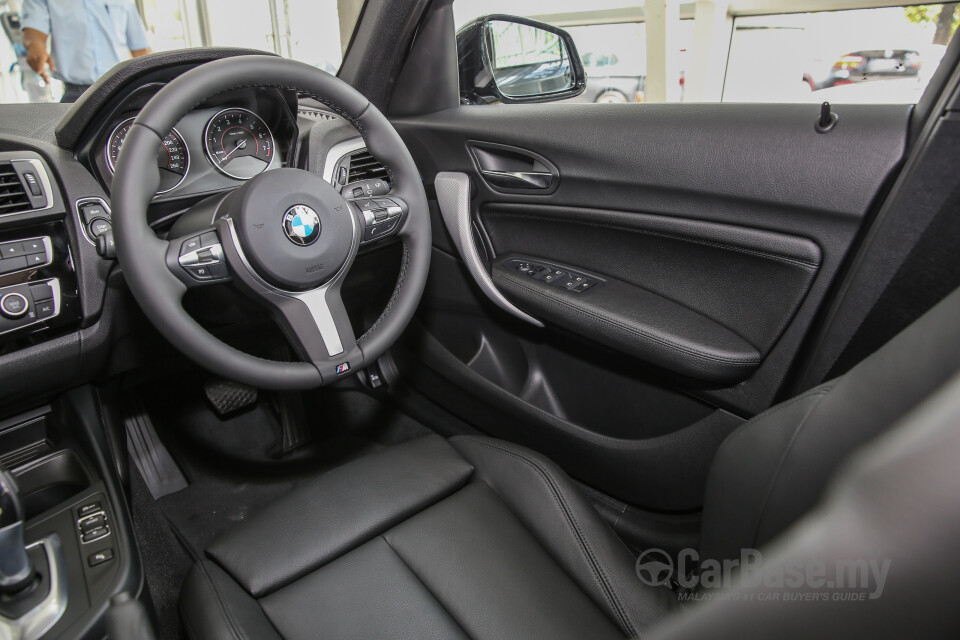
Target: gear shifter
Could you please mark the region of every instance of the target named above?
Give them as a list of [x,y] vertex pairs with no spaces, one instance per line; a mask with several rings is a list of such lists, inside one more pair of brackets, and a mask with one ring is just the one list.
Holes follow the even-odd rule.
[[15,481],[7,471],[0,467],[0,594],[8,595],[20,592],[30,585],[35,576],[34,568],[26,552],[23,531],[23,511]]

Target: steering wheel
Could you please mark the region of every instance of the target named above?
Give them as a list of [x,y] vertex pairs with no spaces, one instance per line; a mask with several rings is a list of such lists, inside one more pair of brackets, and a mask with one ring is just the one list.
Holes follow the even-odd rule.
[[[118,259],[134,297],[160,332],[194,362],[227,378],[265,389],[309,389],[330,383],[375,361],[397,340],[413,316],[426,283],[431,248],[429,213],[420,175],[403,141],[384,115],[356,90],[332,75],[305,64],[271,56],[241,56],[211,62],[188,71],[166,85],[145,105],[129,130],[120,154],[112,192],[114,232]],[[355,337],[339,290],[356,257],[365,230],[364,202],[347,201],[333,186],[309,171],[287,168],[265,171],[231,192],[204,218],[203,228],[184,237],[160,239],[147,224],[147,208],[160,185],[155,153],[163,138],[181,118],[205,100],[225,91],[258,86],[294,89],[327,105],[353,124],[365,140],[367,149],[388,168],[392,185],[393,215],[398,215],[403,249],[399,279],[385,310],[365,334]],[[182,300],[188,289],[228,280],[268,308],[303,361],[283,362],[263,359],[237,350],[210,334],[183,309]]]

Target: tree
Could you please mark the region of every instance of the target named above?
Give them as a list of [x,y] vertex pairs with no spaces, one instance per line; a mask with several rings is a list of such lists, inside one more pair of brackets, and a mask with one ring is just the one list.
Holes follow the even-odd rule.
[[904,8],[907,19],[918,24],[935,24],[936,26],[933,43],[937,45],[947,45],[960,22],[957,10],[959,2],[951,2],[940,5],[925,5],[913,6]]

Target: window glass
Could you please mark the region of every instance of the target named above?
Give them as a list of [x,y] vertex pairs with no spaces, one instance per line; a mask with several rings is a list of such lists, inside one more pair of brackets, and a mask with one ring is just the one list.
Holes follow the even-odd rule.
[[[4,33],[0,38],[0,103],[59,101],[73,84],[80,88],[90,84],[118,62],[137,54],[202,46],[229,46],[259,49],[302,61],[333,73],[338,70],[365,0],[0,0],[0,18]],[[52,58],[56,71],[45,60],[40,74],[34,68],[38,50],[30,28],[47,36],[45,55]]]
[[918,100],[943,56],[949,39],[957,25],[956,4],[948,4],[779,15],[739,17],[734,22],[730,53],[723,95],[724,101],[777,102],[829,101],[840,103],[913,103]]
[[[573,36],[587,76],[587,90],[572,102],[807,102],[912,103],[918,100],[937,67],[960,20],[958,3],[911,6],[884,6],[853,10],[840,10],[841,3],[825,0],[788,2],[767,0],[701,2],[669,0],[469,0],[454,0],[456,27],[484,15],[499,13],[531,18],[564,28]],[[818,10],[804,12],[805,4]]]

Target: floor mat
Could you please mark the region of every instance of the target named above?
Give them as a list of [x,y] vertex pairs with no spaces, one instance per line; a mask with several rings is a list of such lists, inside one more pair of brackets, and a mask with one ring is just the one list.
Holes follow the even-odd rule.
[[[186,488],[160,498],[157,503],[191,553],[199,557],[215,538],[306,480],[347,462],[385,447],[431,433],[428,429],[391,406],[359,390],[319,390],[306,394],[308,425],[314,440],[282,460],[275,457],[281,437],[279,425],[265,398],[250,411],[222,420],[208,407],[200,383],[168,386],[163,397],[146,397],[145,401],[157,432],[188,480]],[[170,396],[178,398],[177,403],[169,403]]]

